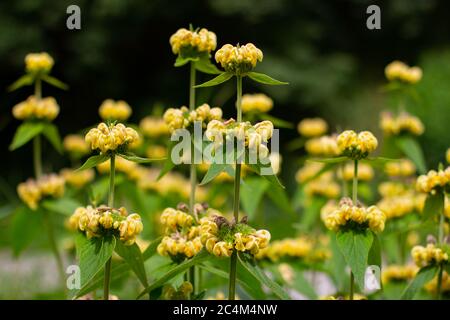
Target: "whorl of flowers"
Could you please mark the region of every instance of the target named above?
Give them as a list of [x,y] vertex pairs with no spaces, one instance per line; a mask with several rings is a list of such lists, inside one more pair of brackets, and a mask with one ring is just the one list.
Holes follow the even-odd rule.
[[119,148],[123,148],[139,139],[139,135],[133,128],[127,127],[121,123],[108,125],[104,123],[100,123],[97,127],[92,129],[86,134],[85,139],[90,146],[92,150],[97,149],[103,153],[107,153],[109,151],[114,151]]
[[313,180],[309,182],[305,185],[304,190],[305,194],[309,196],[322,196],[328,198],[337,198],[340,194],[341,188],[340,190],[340,185],[333,180],[332,175],[328,174],[321,174],[318,178]]
[[123,207],[117,209],[104,206],[100,206],[95,208],[91,206],[77,208],[69,219],[68,223],[71,229],[80,231],[84,233],[88,239],[95,237],[99,237],[113,235],[117,237],[126,245],[131,245],[135,243],[137,236],[143,231],[143,226],[140,215],[136,213],[128,214],[127,210]]
[[182,56],[190,56],[194,53],[209,53],[215,49],[217,45],[217,39],[215,33],[203,28],[198,31],[191,31],[184,28],[180,28],[176,33],[171,36],[169,41],[172,48],[173,53],[178,55],[179,54]]
[[222,117],[222,110],[217,107],[211,108],[208,104],[204,104],[191,111],[187,107],[183,106],[180,108],[171,108],[167,109],[163,116],[163,118],[171,133],[178,129],[187,128],[195,122],[202,122],[202,126],[206,126],[206,123],[214,120],[219,121]]
[[[442,275],[442,277],[440,287],[440,291],[445,294],[448,294],[450,291],[450,277],[449,275],[445,270]],[[435,295],[438,291],[438,278],[437,275],[434,279],[425,285],[425,290]]]
[[72,169],[67,168],[62,170],[61,169],[60,174],[64,179],[67,184],[79,189],[81,188],[93,180],[95,176],[95,173],[93,169],[89,169],[81,171],[79,171]]
[[307,153],[311,155],[316,156],[330,157],[338,155],[340,151],[337,144],[336,136],[324,136],[308,139],[305,144],[305,149]]
[[220,49],[216,52],[215,57],[216,62],[220,64],[226,71],[238,75],[242,75],[252,70],[256,66],[257,62],[261,62],[263,59],[263,54],[261,50],[257,48],[254,44],[248,42],[248,44],[241,46],[240,45],[234,46],[230,44],[226,44]]
[[[372,167],[368,164],[364,163],[360,163],[359,165],[358,163],[358,170],[357,177],[359,181],[369,181],[373,179],[374,175],[374,171]],[[354,175],[354,164],[352,163],[347,163],[343,168],[343,170],[338,170],[338,177],[346,181],[350,181],[353,179]]]
[[271,236],[269,231],[263,229],[259,230],[256,230],[248,225],[245,220],[238,223],[231,223],[225,218],[221,216],[203,217],[200,222],[201,232],[201,242],[206,247],[207,251],[216,256],[221,257],[230,257],[234,249],[240,252],[247,252],[253,255],[258,254],[259,250],[266,248],[268,246]]
[[363,131],[357,134],[354,130],[346,130],[340,134],[337,138],[337,144],[339,149],[342,154],[352,159],[361,159],[365,158],[372,152],[376,149],[378,145],[378,141],[372,133],[368,131]]
[[242,97],[241,106],[243,114],[244,113],[254,112],[265,113],[269,111],[273,108],[273,100],[269,97],[266,95],[262,93],[257,93],[259,94],[244,94]]
[[151,145],[147,147],[146,152],[146,156],[149,158],[153,158],[155,159],[162,158],[166,157],[168,153],[168,149],[164,146],[158,145]]
[[163,136],[169,135],[170,131],[168,126],[164,120],[164,119],[157,117],[148,116],[144,118],[143,118],[140,123],[140,129],[143,135],[150,138],[157,138]]
[[99,108],[99,113],[100,117],[104,120],[111,120],[124,121],[130,117],[132,110],[128,103],[122,100],[115,101],[111,99],[106,99]]
[[[297,182],[300,184],[306,181],[311,179],[317,175],[324,166],[324,164],[323,163],[307,161],[304,166],[300,168],[297,172],[295,176]],[[331,173],[332,172],[327,172],[322,174],[323,175],[330,175]]]
[[25,60],[25,67],[27,72],[32,73],[49,73],[51,70],[54,64],[54,60],[53,59],[49,54],[45,52],[40,52],[42,53],[30,53],[26,55]]
[[408,133],[417,136],[422,135],[425,129],[423,124],[419,118],[412,115],[408,113],[403,111],[399,115],[395,116],[390,112],[381,112],[380,127],[386,135],[399,135],[403,133]]
[[386,216],[377,206],[371,206],[366,208],[358,204],[355,205],[350,198],[342,198],[339,204],[339,207],[332,211],[328,212],[323,211],[321,217],[326,227],[331,230],[337,231],[345,227],[355,228],[367,228],[376,233],[382,232],[385,226]]
[[387,181],[379,184],[378,189],[379,194],[383,197],[389,197],[407,194],[410,190],[409,189],[406,185],[399,182]]
[[385,69],[385,74],[386,78],[390,81],[399,81],[412,84],[416,83],[420,81],[422,77],[422,69],[416,66],[414,67],[410,67],[406,64],[400,61],[396,60],[387,65]]
[[53,97],[46,97],[38,100],[35,96],[29,96],[25,101],[21,102],[13,107],[12,112],[14,117],[19,120],[35,119],[52,121],[56,118],[59,113],[59,107],[56,101]]
[[274,262],[276,262],[284,258],[304,259],[311,254],[314,244],[309,238],[303,237],[296,238],[288,238],[271,242],[267,248],[260,250],[256,256],[257,259],[268,259]]
[[328,125],[324,119],[320,118],[306,118],[299,122],[298,126],[297,124],[297,129],[300,135],[301,135],[308,138],[316,137],[324,135],[327,131],[328,129]]
[[447,263],[449,258],[447,253],[442,249],[438,247],[432,243],[428,243],[426,247],[422,246],[417,246],[413,247],[411,251],[411,255],[416,265],[420,268],[432,265],[434,264]]
[[389,219],[402,217],[407,214],[414,212],[416,209],[416,201],[414,193],[410,192],[402,195],[391,196],[383,198],[376,205],[386,214],[386,218]]
[[426,175],[422,175],[417,178],[416,187],[417,191],[424,193],[432,193],[434,194],[437,190],[441,189],[448,190],[450,186],[450,167],[448,167],[444,170],[440,170],[436,171],[431,169]]
[[408,177],[414,175],[416,171],[416,167],[412,161],[408,159],[400,159],[402,160],[387,162],[385,165],[384,170],[388,176],[393,177]]
[[382,279],[382,283],[385,284],[391,282],[401,282],[408,281],[414,278],[418,270],[417,266],[413,265],[389,265],[383,269],[381,277]]
[[17,191],[19,196],[21,200],[25,202],[28,207],[34,210],[37,209],[39,202],[43,199],[47,197],[59,198],[63,196],[65,188],[65,183],[64,178],[55,174],[42,175],[38,180],[29,179],[25,182],[18,184]]
[[64,150],[71,154],[79,156],[87,155],[90,151],[90,147],[83,136],[75,134],[70,134],[65,137],[63,141],[63,146]]

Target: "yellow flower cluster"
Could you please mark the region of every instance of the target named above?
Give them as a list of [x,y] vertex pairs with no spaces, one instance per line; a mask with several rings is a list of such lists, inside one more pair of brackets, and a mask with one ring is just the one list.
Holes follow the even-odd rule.
[[260,156],[264,158],[268,156],[269,151],[265,144],[272,137],[274,128],[271,121],[265,120],[254,125],[249,122],[243,122],[237,123],[232,119],[225,122],[214,120],[208,123],[205,135],[211,142],[212,140],[217,148],[223,145],[224,141],[232,141],[236,139],[239,141],[243,141],[245,147],[248,147],[250,151],[254,152],[258,151]]
[[385,74],[386,78],[390,81],[399,81],[407,83],[414,84],[421,80],[422,76],[422,69],[419,67],[410,67],[404,63],[396,60],[387,65],[385,69]]
[[164,121],[168,127],[171,133],[178,129],[186,128],[195,122],[204,122],[203,125],[206,125],[206,123],[214,120],[219,121],[222,117],[222,110],[217,107],[211,108],[208,104],[204,104],[191,111],[186,107],[184,105],[180,108],[171,108],[167,109],[163,116]]
[[420,268],[435,264],[446,263],[448,262],[448,254],[434,244],[430,243],[425,247],[421,246],[417,246],[413,247],[411,251],[411,255],[416,265]]
[[316,156],[330,157],[338,155],[340,151],[338,147],[336,137],[334,136],[323,136],[321,137],[313,138],[306,141],[305,145],[305,149],[307,153],[311,155]]
[[65,137],[63,141],[63,146],[66,151],[72,154],[78,155],[80,156],[88,154],[90,150],[89,145],[85,140],[83,136],[74,134],[70,134]]
[[328,125],[324,119],[320,118],[306,118],[299,122],[297,129],[300,135],[301,135],[308,138],[321,136],[325,134],[326,133],[328,129]]
[[[364,163],[359,163],[358,166],[358,171],[357,176],[358,180],[363,181],[369,181],[373,179],[374,175],[374,171],[372,167],[368,164]],[[347,163],[343,168],[343,170],[339,170],[338,173],[338,177],[346,181],[350,181],[353,179],[354,175],[354,164],[352,163]]]
[[52,68],[54,64],[54,60],[53,59],[49,54],[45,52],[40,52],[42,53],[31,53],[26,55],[25,60],[26,71],[32,73],[48,73]]
[[100,117],[104,120],[114,120],[123,121],[127,120],[130,116],[132,112],[131,107],[125,101],[121,100],[115,101],[111,99],[106,99],[101,105],[99,109],[99,113]]
[[158,159],[162,158],[167,157],[168,153],[168,151],[166,147],[158,145],[150,145],[146,150],[146,156],[151,159]]
[[413,193],[407,193],[403,195],[390,196],[383,198],[376,205],[386,214],[386,218],[389,219],[402,217],[407,214],[414,212],[416,209],[416,203],[415,198]]
[[336,231],[351,223],[360,227],[367,227],[371,230],[376,233],[382,232],[384,230],[386,217],[385,213],[375,206],[371,206],[367,208],[353,204],[352,200],[348,198],[343,198],[340,202],[338,208],[330,212],[323,211],[321,217],[324,222],[326,227],[331,230]]
[[436,189],[443,188],[448,188],[450,184],[450,167],[448,167],[444,170],[440,170],[436,171],[431,169],[426,175],[422,175],[417,178],[416,187],[417,191],[424,193],[432,193],[436,192]]
[[143,135],[150,138],[157,138],[163,136],[169,135],[170,131],[168,126],[164,120],[165,119],[150,116],[146,116],[148,117],[143,118],[140,123],[140,129]]
[[47,197],[51,197],[58,198],[63,196],[65,188],[65,182],[63,178],[55,174],[50,174],[42,176],[37,180],[29,179],[25,182],[18,184],[17,191],[20,199],[26,203],[28,207],[34,210],[37,209],[39,203],[43,198]]
[[[323,168],[324,164],[317,162],[308,162],[310,161],[306,162],[304,166],[298,170],[295,177],[297,182],[300,184],[308,180],[309,180],[318,174],[322,168]],[[322,174],[323,175],[330,175],[330,171]]]
[[190,295],[193,291],[193,287],[191,283],[187,281],[186,281],[181,284],[177,291],[172,285],[169,284],[164,286],[162,290],[162,292],[161,299],[166,300],[188,300]]
[[92,150],[99,149],[102,153],[106,153],[109,151],[115,151],[118,147],[123,147],[136,141],[139,137],[138,133],[135,130],[120,123],[115,125],[113,124],[109,125],[109,126],[104,123],[100,123],[97,127],[92,129],[86,134],[85,139],[90,146]]
[[269,97],[266,95],[262,93],[257,93],[259,94],[243,94],[241,104],[242,112],[246,113],[251,112],[256,112],[265,113],[269,111],[273,108],[273,100]]
[[268,259],[274,262],[276,262],[283,258],[287,258],[304,259],[309,255],[310,255],[313,249],[313,242],[309,239],[305,237],[300,237],[296,238],[288,238],[271,242],[269,246],[265,249],[261,249],[256,256],[257,259]]
[[[441,293],[449,294],[450,290],[450,277],[448,273],[444,271],[442,275],[441,286]],[[436,294],[438,290],[438,277],[435,277],[434,279],[425,285],[425,290],[433,294]]]
[[403,183],[387,181],[379,184],[378,189],[379,194],[383,197],[390,197],[394,196],[403,195],[409,192],[409,190],[406,185],[402,184]]
[[271,236],[269,231],[263,229],[259,230],[254,229],[244,223],[240,223],[231,225],[222,217],[217,216],[213,217],[205,217],[201,219],[200,226],[201,242],[211,254],[220,257],[230,257],[234,249],[235,250],[243,252],[248,252],[254,255],[258,254],[259,250],[266,248],[268,246]]
[[180,54],[184,56],[194,50],[198,52],[205,52],[209,53],[215,49],[217,44],[217,39],[215,33],[203,28],[198,31],[190,31],[184,28],[180,28],[176,33],[171,36],[169,41],[172,48],[173,54]]
[[61,170],[60,174],[64,179],[67,184],[79,189],[81,188],[93,180],[95,176],[95,173],[93,169],[84,170],[82,171],[78,171],[71,169],[67,168]]
[[332,175],[328,174],[323,174],[316,179],[315,179],[307,183],[304,188],[304,191],[307,196],[322,196],[328,198],[337,198],[340,194],[341,189],[339,185],[332,179]]
[[215,57],[216,62],[221,64],[225,71],[233,73],[233,74],[242,75],[252,70],[256,66],[257,62],[261,62],[263,59],[263,54],[261,50],[257,48],[254,44],[250,43],[242,46],[233,46],[230,44],[225,45],[220,49],[216,52]]
[[411,160],[407,159],[403,159],[399,161],[397,161],[387,162],[384,168],[385,171],[388,176],[393,177],[408,177],[414,175],[416,171],[416,168],[414,164]]
[[378,141],[372,133],[368,131],[363,131],[358,134],[352,130],[346,130],[340,134],[337,138],[337,144],[339,149],[342,154],[350,158],[355,159],[361,159],[367,157],[369,153],[373,152],[378,146]]
[[136,237],[143,231],[143,226],[140,215],[136,213],[128,214],[127,210],[123,207],[116,209],[103,206],[95,208],[91,206],[77,208],[69,219],[68,224],[72,230],[79,230],[85,234],[87,238],[98,237],[108,234],[112,231],[115,236],[119,237],[122,242],[126,245],[131,245],[135,243]]
[[13,115],[16,119],[23,120],[35,118],[35,119],[52,121],[56,118],[59,113],[59,107],[56,101],[53,97],[48,97],[40,99],[37,99],[33,96],[31,96],[24,101],[14,106],[12,111]]
[[391,265],[384,268],[382,274],[381,279],[382,277],[382,283],[385,284],[391,282],[408,281],[414,278],[418,270],[418,268],[414,265]]
[[419,118],[411,115],[406,112],[401,112],[398,116],[394,116],[391,112],[381,112],[380,127],[386,135],[398,135],[402,133],[409,133],[413,135],[419,136],[423,133],[425,129],[423,124]]

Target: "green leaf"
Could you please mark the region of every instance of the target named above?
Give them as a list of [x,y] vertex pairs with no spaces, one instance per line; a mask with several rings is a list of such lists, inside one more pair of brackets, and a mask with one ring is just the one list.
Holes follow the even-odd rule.
[[249,178],[245,181],[246,183],[241,186],[241,192],[240,197],[243,207],[244,211],[250,219],[253,219],[256,211],[259,205],[264,194],[269,186],[268,181],[260,178]]
[[381,252],[381,248],[380,241],[378,236],[374,234],[373,239],[372,245],[369,252],[368,259],[368,265],[375,265],[380,267],[381,268],[382,263]]
[[445,200],[444,192],[437,192],[434,194],[428,194],[428,195],[425,202],[424,208],[422,213],[424,219],[430,219],[437,216],[443,212],[444,208],[444,198]]
[[199,185],[204,185],[210,182],[222,172],[224,172],[228,166],[231,166],[228,164],[221,164],[213,163],[209,166],[208,170]]
[[63,148],[60,136],[58,130],[58,129],[54,124],[48,123],[47,123],[44,128],[42,132],[43,134],[56,150],[61,154],[63,153]]
[[322,163],[331,164],[341,163],[346,161],[349,160],[347,157],[335,157],[333,158],[315,158],[309,159],[306,161],[318,162]]
[[233,77],[233,73],[223,72],[211,80],[208,81],[202,84],[194,86],[194,88],[198,88],[215,86],[225,82],[232,78]]
[[[284,189],[284,187],[281,183],[277,176],[278,175],[273,174],[273,172],[270,166],[270,164],[268,165],[263,165],[260,163],[256,163],[258,164],[247,164],[248,167],[254,172],[262,177],[267,180],[274,185],[280,187]],[[266,174],[262,175],[262,171],[263,169],[268,171],[267,172],[272,172],[272,174]]]
[[149,163],[151,162],[165,160],[165,158],[157,159],[153,159],[140,157],[136,155],[131,153],[121,154],[117,154],[117,155],[127,160],[138,163]]
[[14,256],[19,256],[21,252],[29,246],[38,235],[42,234],[43,223],[42,222],[42,212],[38,210],[34,211],[25,206],[18,207],[13,215],[9,228],[10,228],[11,243]]
[[313,287],[305,278],[303,272],[299,270],[296,270],[294,277],[294,281],[293,282],[292,287],[309,298],[315,300],[318,298],[314,288]]
[[78,258],[81,276],[81,288],[87,285],[92,278],[101,270],[112,255],[116,244],[116,240],[114,236],[109,237],[95,238],[87,239],[84,234],[78,233],[76,240],[76,244],[77,258]]
[[255,81],[263,84],[274,85],[286,85],[289,83],[277,80],[265,74],[261,73],[254,72],[250,72],[246,75],[250,78]]
[[420,269],[419,271],[403,293],[401,297],[402,300],[412,300],[416,294],[420,291],[425,284],[433,279],[438,271],[439,267],[436,265],[428,266]]
[[348,229],[350,230],[342,230],[337,233],[337,243],[346,261],[354,275],[356,283],[362,291],[364,288],[364,279],[368,261],[368,257],[373,241],[373,234],[370,230],[358,231]]
[[68,216],[72,215],[75,210],[77,208],[82,206],[83,205],[76,200],[70,198],[66,198],[62,197],[64,198],[52,199],[44,200],[42,203],[42,207],[50,211],[67,216]]
[[219,74],[223,72],[217,68],[210,60],[208,57],[204,57],[194,62],[195,68],[199,71],[208,74]]
[[101,155],[92,156],[86,160],[86,162],[79,168],[75,171],[80,171],[92,168],[110,159],[110,156],[107,154],[99,154]]
[[24,86],[27,86],[33,84],[34,78],[31,74],[27,74],[22,76],[7,88],[9,92],[14,91]]
[[9,145],[9,150],[12,151],[17,149],[24,145],[44,130],[45,124],[42,122],[32,122],[28,121],[21,124],[18,128],[15,134],[12,142],[10,146]]
[[184,65],[185,65],[191,61],[194,61],[194,59],[190,57],[183,57],[180,55],[178,55],[174,64],[175,67],[180,67]]
[[396,144],[402,151],[406,156],[412,160],[418,169],[419,173],[423,174],[426,173],[426,166],[424,157],[423,152],[420,146],[417,141],[413,138],[408,136],[402,136],[404,137],[399,137],[395,140]]
[[155,254],[156,254],[157,250],[157,248],[162,239],[162,237],[158,237],[149,244],[142,254],[143,260],[145,261],[147,260]]
[[285,213],[289,213],[290,215],[294,216],[296,215],[295,210],[293,210],[290,200],[287,193],[285,189],[277,185],[275,185],[271,188],[266,193],[275,205]]
[[268,287],[272,291],[274,295],[283,300],[290,300],[290,297],[281,286],[269,278],[257,265],[254,258],[246,254],[240,253],[238,255],[238,259],[241,265],[247,270],[261,283]]
[[69,86],[56,78],[49,75],[42,75],[41,78],[44,81],[53,86],[63,90],[68,90],[69,88]]
[[139,248],[136,243],[130,246],[124,245],[121,241],[117,241],[115,249],[116,253],[125,260],[136,275],[144,287],[148,285],[147,275],[145,270],[143,257],[141,252]]
[[210,257],[208,251],[203,250],[191,259],[186,260],[180,264],[172,268],[166,273],[161,277],[150,284],[139,294],[138,299],[144,295],[160,287],[173,278],[179,274],[183,273],[191,267],[200,263]]

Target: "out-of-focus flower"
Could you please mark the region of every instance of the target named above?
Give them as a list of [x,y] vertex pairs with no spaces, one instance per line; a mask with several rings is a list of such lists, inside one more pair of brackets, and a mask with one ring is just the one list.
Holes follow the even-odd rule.
[[146,153],[147,157],[151,159],[158,159],[166,157],[168,151],[166,147],[158,145],[152,145],[147,148]]
[[318,175],[324,166],[324,164],[317,162],[306,162],[304,166],[298,170],[295,177],[297,182],[300,184],[306,181],[311,179],[317,175]]
[[123,121],[127,120],[130,116],[132,112],[131,107],[125,101],[121,100],[115,101],[111,99],[106,99],[101,105],[99,109],[99,113],[100,117],[104,120],[112,120]]
[[82,156],[88,154],[90,150],[89,145],[85,140],[83,136],[74,134],[70,134],[65,137],[63,141],[63,146],[65,150],[71,154]]
[[296,238],[288,238],[280,240],[273,241],[267,248],[260,250],[256,256],[257,259],[268,259],[274,262],[276,262],[283,258],[304,259],[312,252],[313,248],[313,243],[310,238],[302,237]]
[[365,158],[372,152],[376,149],[378,145],[378,141],[372,133],[368,131],[363,131],[358,134],[352,130],[346,130],[340,134],[337,138],[337,142],[339,150],[343,155],[347,156],[352,159],[360,159]]
[[261,62],[263,59],[263,54],[261,50],[257,48],[254,44],[250,43],[242,46],[233,46],[230,44],[225,45],[220,49],[216,52],[215,57],[216,62],[221,64],[225,71],[233,73],[233,74],[242,75],[252,70],[256,66],[257,62]]
[[55,119],[59,113],[59,107],[56,101],[53,97],[48,97],[40,99],[36,99],[35,96],[30,96],[28,99],[14,106],[12,111],[13,115],[16,119],[22,120],[33,119],[46,120],[51,121]]
[[[440,290],[441,290],[441,293],[448,294],[450,291],[450,277],[449,275],[445,270],[442,275]],[[425,290],[435,295],[438,291],[438,277],[436,276],[432,281],[428,282],[425,286]]]
[[269,111],[273,108],[273,100],[269,97],[266,95],[262,93],[257,93],[259,94],[243,94],[241,104],[242,112],[246,113],[251,112],[267,113]]
[[[373,179],[374,175],[374,171],[372,167],[368,164],[364,163],[360,163],[359,165],[358,163],[358,171],[357,176],[358,180],[363,181],[369,181]],[[353,179],[354,175],[354,164],[352,163],[347,163],[343,168],[343,170],[338,170],[338,177],[346,181],[350,181]]]
[[417,246],[413,247],[411,251],[411,255],[414,261],[419,268],[429,266],[435,264],[439,264],[444,262],[447,263],[449,258],[447,253],[440,248],[434,244],[430,243],[425,247],[421,246]]
[[450,184],[450,167],[446,168],[448,169],[435,171],[436,170],[430,170],[426,175],[422,175],[417,178],[416,187],[417,191],[425,193],[432,193],[436,192],[436,189],[443,188],[448,188]]
[[419,118],[411,115],[409,113],[402,111],[398,116],[394,116],[391,112],[381,112],[380,126],[383,131],[386,135],[398,135],[403,133],[407,133],[418,136],[422,134],[425,129],[423,124]]
[[173,53],[185,57],[189,57],[193,55],[197,55],[204,52],[209,53],[215,49],[217,44],[217,39],[215,33],[203,28],[198,31],[191,31],[184,28],[180,28],[176,33],[171,36],[169,41],[172,48]]
[[115,125],[112,124],[108,126],[104,123],[100,123],[97,127],[92,129],[86,134],[85,139],[90,146],[92,150],[99,149],[103,153],[110,151],[114,151],[120,147],[124,147],[136,141],[139,137],[138,133],[135,130],[120,123]]
[[18,185],[17,190],[19,197],[26,203],[28,207],[34,210],[37,209],[39,203],[43,198],[48,197],[58,198],[63,196],[65,188],[65,183],[64,179],[56,174],[50,174],[41,176],[38,180],[29,179],[25,182]]
[[383,267],[382,278],[382,283],[385,284],[391,282],[401,282],[408,281],[414,278],[418,270],[417,266],[413,265],[391,265],[384,268]]
[[71,169],[66,168],[61,170],[60,174],[64,179],[67,184],[79,189],[81,188],[94,179],[95,175],[95,173],[93,169],[84,170],[82,171],[78,171]]
[[45,52],[40,52],[42,53],[30,53],[26,55],[25,60],[25,67],[27,72],[34,73],[49,73],[52,68],[54,64],[54,60],[53,59],[49,54]]
[[386,214],[386,218],[389,219],[395,218],[402,217],[407,214],[414,212],[416,210],[416,206],[415,195],[412,193],[401,195],[399,195],[382,198],[376,205]]
[[396,60],[392,62],[386,66],[385,71],[386,78],[390,81],[399,81],[407,83],[414,84],[420,81],[422,77],[422,69],[418,67],[410,67],[404,63]]
[[414,175],[416,171],[416,168],[414,164],[411,160],[407,159],[403,159],[398,161],[387,162],[384,169],[387,175],[391,177],[406,177]]
[[164,120],[165,119],[154,117],[148,116],[144,118],[143,118],[140,123],[140,129],[143,135],[150,138],[160,138],[158,137],[169,135],[170,131],[169,128]]
[[336,136],[321,136],[323,137],[314,138],[307,140],[305,144],[305,149],[307,153],[311,155],[316,156],[330,157],[338,155],[340,151],[337,144]]
[[299,122],[297,129],[300,135],[301,135],[308,138],[321,136],[325,134],[327,132],[328,128],[326,121],[321,118],[306,118]]

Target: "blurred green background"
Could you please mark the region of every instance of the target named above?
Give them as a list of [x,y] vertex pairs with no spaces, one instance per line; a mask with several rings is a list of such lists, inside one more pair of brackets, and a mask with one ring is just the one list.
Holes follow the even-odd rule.
[[[296,123],[306,116],[322,116],[335,128],[349,128],[378,130],[378,113],[390,104],[381,88],[384,82],[384,66],[396,58],[425,69],[423,81],[418,85],[419,99],[408,104],[408,109],[421,117],[426,126],[426,133],[421,139],[430,167],[443,160],[443,155],[448,145],[450,94],[450,21],[448,17],[450,5],[449,1],[427,0],[367,1],[363,0],[318,1],[310,0],[202,0],[180,1],[145,0],[84,0],[76,1],[16,0],[0,2],[0,89],[0,110],[1,149],[7,154],[2,158],[1,177],[13,186],[31,175],[30,145],[12,153],[6,150],[19,123],[11,116],[11,108],[30,94],[32,88],[25,88],[12,93],[6,93],[6,87],[23,73],[23,57],[29,52],[48,51],[55,59],[54,75],[70,85],[70,91],[63,92],[44,86],[44,95],[55,95],[61,107],[61,113],[55,121],[63,135],[80,130],[99,121],[97,108],[105,98],[124,99],[135,109],[131,121],[138,121],[157,105],[164,108],[186,104],[188,97],[188,72],[182,68],[173,68],[174,57],[168,42],[170,36],[180,27],[187,27],[189,23],[212,30],[217,34],[219,47],[226,43],[254,43],[263,50],[265,57],[258,69],[291,84],[284,87],[261,87],[249,81],[244,81],[244,92],[264,91],[275,99],[275,107],[271,114]],[[205,102],[225,107],[225,116],[233,115],[233,86],[229,85],[199,91],[198,103]],[[66,9],[72,3],[81,7],[82,29],[70,31],[66,27]],[[381,30],[367,30],[366,25],[366,7],[374,3],[381,7]],[[64,160],[48,146],[44,153],[54,170],[61,168]],[[282,144],[297,136],[296,129],[281,131]],[[209,77],[201,76],[199,82]]]

